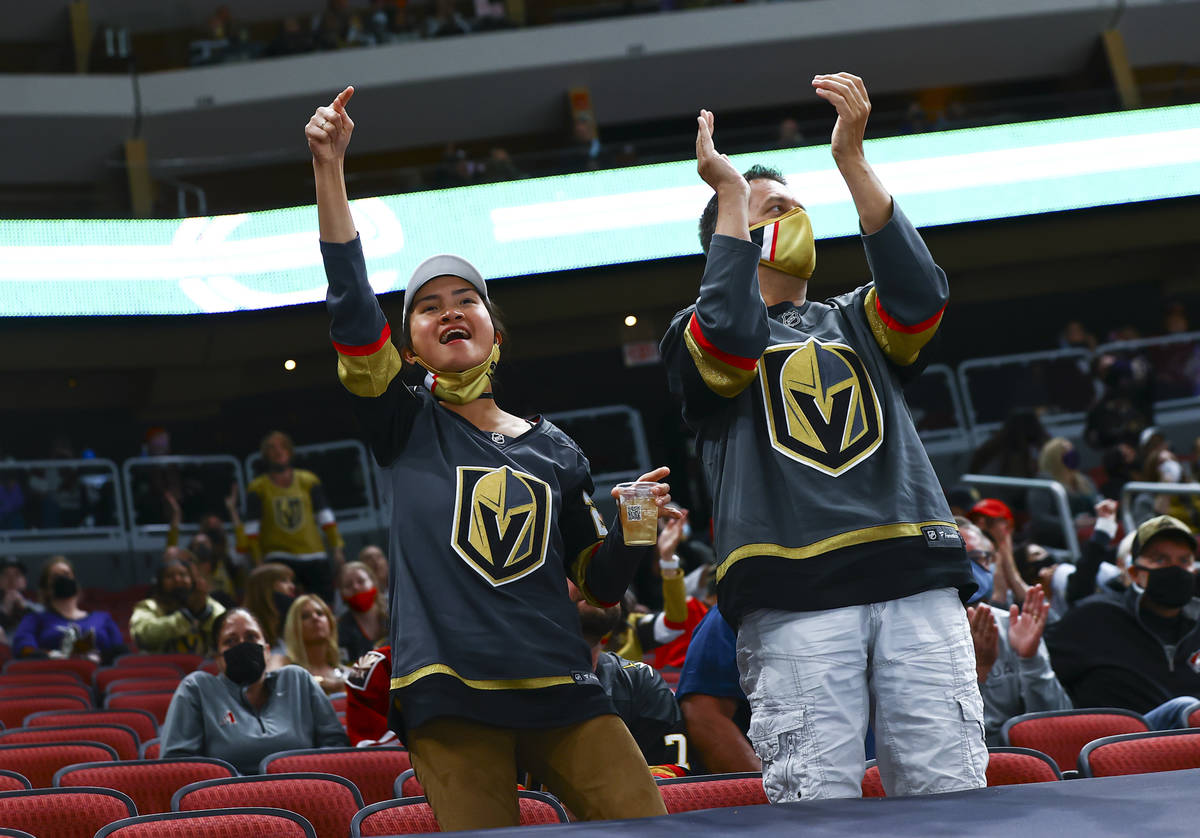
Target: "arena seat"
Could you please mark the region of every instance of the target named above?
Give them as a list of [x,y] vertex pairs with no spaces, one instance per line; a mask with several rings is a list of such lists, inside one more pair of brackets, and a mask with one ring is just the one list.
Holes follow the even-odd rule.
[[424,796],[424,790],[420,783],[416,778],[414,769],[408,769],[399,775],[394,782],[393,789],[393,794],[396,799],[408,797],[413,797]]
[[8,661],[0,672],[5,674],[48,673],[61,673],[65,671],[74,672],[85,685],[91,683],[92,675],[99,665],[87,658],[74,657],[61,659],[38,658],[30,659],[17,659]]
[[1191,728],[1200,728],[1200,700],[1195,705],[1188,709],[1186,715],[1188,726]]
[[[1062,775],[1054,761],[1044,753],[1028,748],[998,746],[989,748],[989,762],[986,773],[988,787],[1062,780]],[[862,786],[863,797],[880,798],[886,796],[879,773],[876,760],[869,760],[866,765]]]
[[259,769],[262,774],[309,772],[325,772],[344,777],[355,784],[367,805],[392,799],[394,778],[412,767],[408,750],[396,747],[343,748],[339,747],[283,751],[264,758]]
[[32,785],[26,777],[18,772],[5,769],[0,769],[0,791],[8,791],[32,788]]
[[160,757],[161,749],[161,740],[156,736],[155,738],[145,741],[142,745],[139,751],[139,759],[156,759]]
[[26,673],[0,674],[0,687],[9,686],[38,686],[46,684],[64,684],[80,686],[86,686],[74,671],[67,672],[48,672]]
[[78,762],[117,760],[117,755],[114,749],[102,743],[86,741],[0,745],[0,763],[4,768],[18,772],[27,778],[35,788],[49,788],[58,769]]
[[1087,743],[1106,736],[1147,731],[1146,721],[1139,714],[1120,708],[1091,708],[1087,709],[1051,711],[1028,713],[1009,719],[1002,728],[1001,734],[1004,745],[1034,749],[1051,757],[1062,771],[1074,770],[1080,752]]
[[109,824],[95,834],[95,838],[230,838],[234,836],[261,836],[265,838],[317,838],[312,826],[300,815],[281,809],[257,807],[185,812],[170,812],[125,818]]
[[98,669],[93,675],[93,685],[98,695],[103,695],[108,689],[109,685],[115,681],[126,680],[136,678],[153,678],[182,680],[185,675],[179,667],[167,664],[130,667],[115,666]]
[[138,677],[124,678],[110,681],[107,686],[106,695],[110,696],[122,693],[135,692],[174,692],[185,676],[177,675],[163,678],[159,677]]
[[178,811],[253,806],[262,806],[282,808],[304,816],[312,825],[318,838],[345,838],[349,831],[352,818],[364,805],[361,795],[353,783],[342,777],[327,773],[304,772],[214,779],[195,782],[176,790],[171,802],[171,810]]
[[24,726],[51,726],[85,724],[116,724],[128,726],[135,731],[142,745],[158,736],[158,725],[154,716],[147,711],[135,708],[113,710],[103,709],[77,710],[47,710],[31,714],[24,719]]
[[128,726],[113,724],[78,724],[59,726],[40,726],[24,727],[0,732],[0,745],[73,741],[84,741],[99,742],[109,746],[115,751],[119,760],[136,759],[140,743],[136,732]]
[[870,760],[866,762],[862,786],[862,798],[882,798],[887,796],[883,787],[876,760]]
[[36,838],[38,837],[22,830],[0,827],[0,835],[4,838]]
[[179,668],[185,674],[195,670],[205,662],[205,658],[197,654],[183,653],[148,653],[138,652],[123,655],[115,659],[113,663],[115,667],[130,668],[150,666],[172,665]]
[[65,696],[78,697],[91,707],[93,697],[91,689],[82,684],[75,685],[63,683],[50,683],[38,685],[10,685],[0,687],[0,700],[6,700],[16,698],[37,697],[35,698]]
[[[415,797],[396,800],[388,800],[367,806],[354,815],[350,830],[351,838],[362,838],[366,836],[385,836],[434,832],[441,831],[432,810],[425,797]],[[566,812],[557,798],[545,793],[520,790],[518,796],[521,826],[562,823],[568,823]]]
[[96,786],[116,789],[128,795],[134,802],[140,815],[172,811],[172,796],[180,789],[196,781],[233,777],[237,775],[236,769],[226,761],[207,757],[176,757],[163,759],[139,759],[117,762],[96,762],[72,764],[59,769],[52,778],[55,787]]
[[106,697],[104,704],[104,709],[143,709],[148,711],[152,714],[159,725],[164,723],[168,707],[174,695],[174,691],[155,691],[147,692],[138,691],[113,694]]
[[56,696],[52,697],[32,697],[0,698],[0,722],[6,729],[20,727],[27,716],[44,710],[84,710],[92,708],[90,703],[74,696]]
[[669,814],[673,814],[701,809],[767,804],[768,800],[763,789],[762,774],[755,772],[736,773],[669,778],[660,779],[656,781]]
[[0,822],[6,826],[29,831],[41,838],[91,838],[100,830],[114,821],[136,815],[134,802],[117,790],[96,787],[64,789],[52,788],[0,792]]
[[1083,748],[1078,758],[1079,772],[1083,777],[1103,777],[1200,768],[1200,730],[1188,729],[1134,733],[1104,737],[1089,743]]

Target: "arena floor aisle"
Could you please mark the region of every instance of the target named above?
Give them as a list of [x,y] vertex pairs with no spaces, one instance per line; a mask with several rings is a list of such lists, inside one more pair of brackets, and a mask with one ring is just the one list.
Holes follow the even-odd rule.
[[1011,838],[1017,835],[1102,838],[1175,838],[1197,834],[1200,811],[1200,769],[1172,772],[999,787],[927,797],[799,802],[790,804],[701,811],[660,818],[459,833],[478,836],[528,835],[543,838],[597,836],[645,836],[667,838],[703,835],[773,836],[796,835],[806,838],[844,838],[849,835],[925,838],[932,836],[983,838]]

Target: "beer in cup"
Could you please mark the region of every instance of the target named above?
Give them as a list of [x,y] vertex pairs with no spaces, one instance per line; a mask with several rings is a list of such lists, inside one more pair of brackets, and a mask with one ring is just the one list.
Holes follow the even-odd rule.
[[641,546],[657,544],[657,528],[658,510],[652,490],[656,484],[651,482],[632,482],[618,484],[619,502],[619,514],[622,527],[624,543],[630,546]]

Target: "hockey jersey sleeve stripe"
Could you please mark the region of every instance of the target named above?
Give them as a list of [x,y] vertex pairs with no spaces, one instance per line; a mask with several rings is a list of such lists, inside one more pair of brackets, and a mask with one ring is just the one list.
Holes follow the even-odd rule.
[[390,324],[385,322],[379,338],[371,343],[361,346],[349,345],[330,340],[339,354],[353,356],[368,356],[376,353],[390,340],[391,334]]
[[402,363],[398,352],[389,339],[377,352],[369,355],[345,355],[339,353],[337,369],[339,378],[346,389],[354,395],[369,398],[377,398],[387,391],[388,387],[401,371]]
[[705,385],[716,394],[728,398],[735,397],[745,389],[755,377],[757,368],[757,360],[739,357],[722,352],[705,339],[694,314],[684,334],[684,342]]
[[901,366],[909,366],[917,360],[921,350],[935,335],[943,316],[945,307],[928,320],[914,326],[905,326],[897,321],[884,310],[880,302],[875,288],[870,288],[864,299],[864,308],[872,334],[880,348],[891,361]]
[[570,676],[550,676],[529,678],[498,680],[485,680],[465,678],[448,665],[439,663],[425,665],[406,675],[392,678],[390,684],[391,689],[401,689],[409,686],[419,680],[432,675],[446,675],[459,681],[470,688],[481,690],[537,689],[554,686],[575,684],[574,679]]
[[584,549],[580,554],[574,566],[573,580],[587,602],[596,607],[605,608],[610,607],[616,603],[602,601],[594,596],[587,584],[587,573],[592,559],[604,543],[603,538]]
[[842,548],[895,538],[923,536],[922,527],[937,526],[950,527],[957,530],[957,526],[952,522],[940,521],[929,521],[920,523],[901,523],[881,525],[842,533],[799,547],[784,547],[778,544],[766,543],[747,544],[732,551],[717,565],[716,578],[718,583],[735,563],[746,558],[769,556],[798,560],[816,557]]

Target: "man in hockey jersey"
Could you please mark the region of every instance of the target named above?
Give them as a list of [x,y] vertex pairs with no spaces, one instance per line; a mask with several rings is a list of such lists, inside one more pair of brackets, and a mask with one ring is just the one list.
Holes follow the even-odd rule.
[[864,158],[863,139],[870,103],[861,78],[840,73],[814,77],[812,85],[837,111],[831,150],[858,212],[872,283],[823,303],[807,299],[807,283],[816,262],[807,213],[777,172],[757,167],[744,176],[713,147],[713,115],[703,110],[698,120],[698,173],[716,192],[700,223],[707,263],[696,303],[676,316],[661,345],[673,391],[684,399],[684,417],[697,433],[700,453],[714,497],[719,610],[737,629],[738,666],[752,712],[749,736],[763,764],[764,785],[770,801],[860,795],[867,721],[873,718],[881,776],[889,797],[984,787],[987,758],[972,642],[962,601],[976,589],[957,529],[903,399],[902,382],[921,371],[921,351],[938,327],[949,294],[945,275]]

